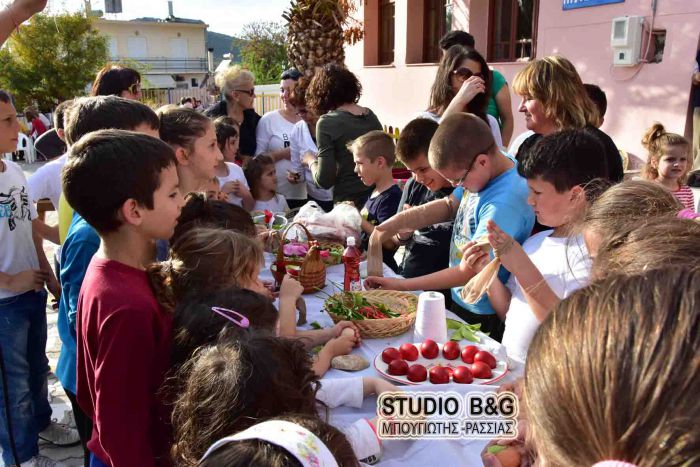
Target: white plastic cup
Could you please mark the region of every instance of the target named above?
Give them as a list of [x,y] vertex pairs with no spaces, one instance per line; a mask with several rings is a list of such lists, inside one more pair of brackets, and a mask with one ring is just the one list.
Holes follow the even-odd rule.
[[447,331],[446,320],[445,299],[443,294],[439,292],[430,291],[419,294],[417,309],[417,313],[414,330],[414,342],[422,342],[427,339],[431,339],[439,343],[443,343],[447,341]]

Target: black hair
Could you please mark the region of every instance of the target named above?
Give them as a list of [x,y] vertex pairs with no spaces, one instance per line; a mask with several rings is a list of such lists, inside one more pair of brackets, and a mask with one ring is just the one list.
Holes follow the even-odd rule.
[[12,99],[9,93],[1,89],[0,90],[0,102],[7,103],[12,103]]
[[556,191],[561,193],[578,185],[584,186],[597,179],[608,179],[607,162],[603,145],[596,137],[581,129],[570,129],[556,132],[541,138],[525,156],[518,166],[518,173],[526,179],[540,178],[554,185]]
[[276,165],[274,161],[269,155],[261,154],[248,160],[243,166],[243,170],[252,195],[255,198],[259,196],[259,192],[261,177],[268,167]]
[[282,73],[281,78],[281,80],[285,80],[290,79],[294,81],[298,81],[302,76],[302,73],[297,70],[298,69],[292,68],[287,70],[286,70]]
[[219,149],[223,151],[223,147],[224,148],[229,138],[238,136],[238,131],[237,127],[234,122],[230,117],[226,116],[220,116],[213,121],[214,125],[216,134],[217,142]]
[[75,99],[65,112],[64,127],[66,142],[70,145],[75,143],[89,132],[106,129],[132,130],[143,124],[149,125],[152,129],[157,130],[159,126],[158,116],[151,108],[140,102],[111,95],[103,96],[86,97]]
[[189,96],[188,96],[181,98],[181,99],[179,103],[181,105],[183,105],[188,102],[193,103],[193,97]]
[[236,205],[223,201],[208,199],[204,193],[193,193],[188,194],[173,234],[170,241],[172,245],[186,232],[197,227],[219,228],[239,232],[251,238],[255,237],[257,232],[251,216],[246,210]]
[[172,145],[176,145],[191,150],[196,139],[203,137],[206,133],[208,127],[211,123],[211,119],[195,110],[190,108],[169,105],[161,107],[156,111],[160,119],[160,139]]
[[122,92],[128,90],[133,85],[141,82],[141,76],[139,72],[131,68],[118,65],[114,65],[108,64],[99,71],[92,86],[91,96],[102,96],[113,95],[120,96]]
[[606,93],[598,86],[594,84],[586,83],[584,87],[589,97],[593,102],[596,106],[599,112],[601,119],[604,117],[607,110],[607,100]]
[[401,132],[396,145],[396,156],[401,162],[412,161],[422,154],[427,157],[431,140],[438,127],[438,123],[430,119],[422,118],[417,118],[407,124]]
[[173,367],[177,368],[186,362],[199,347],[214,344],[223,329],[228,328],[235,333],[242,328],[213,311],[211,307],[220,307],[232,310],[242,314],[249,319],[251,329],[274,334],[279,315],[271,300],[267,297],[250,290],[232,287],[213,292],[207,295],[195,293],[185,296],[175,308],[173,322]]
[[68,110],[73,104],[75,100],[72,99],[61,102],[54,110],[53,115],[53,120],[54,128],[58,130],[64,130],[65,126],[65,117]]
[[336,109],[343,104],[354,103],[358,102],[362,93],[362,87],[356,75],[342,65],[334,64],[327,64],[315,73],[307,89],[306,94],[307,107],[313,111],[316,115],[322,115],[328,112]]
[[154,203],[153,195],[160,185],[160,175],[163,170],[176,164],[175,154],[171,147],[159,139],[138,133],[121,130],[100,130],[87,135],[72,146],[62,175],[63,191],[69,204],[92,226],[101,234],[117,230],[121,224],[117,214],[122,205],[129,199],[133,199],[148,209],[153,209]]
[[440,39],[439,46],[443,51],[447,51],[451,47],[455,45],[460,45],[467,48],[471,49],[475,49],[475,39],[471,34],[461,30],[455,30],[447,33]]

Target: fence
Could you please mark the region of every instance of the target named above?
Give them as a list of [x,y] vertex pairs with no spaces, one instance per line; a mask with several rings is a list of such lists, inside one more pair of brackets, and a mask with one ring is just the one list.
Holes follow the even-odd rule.
[[[169,104],[179,104],[180,100],[185,97],[194,97],[202,101],[203,107],[206,108],[212,105],[216,102],[217,98],[208,94],[206,89],[202,88],[195,88],[191,89],[142,89],[142,101],[148,105],[155,108]],[[257,113],[262,115],[272,110],[276,110],[281,108],[281,99],[279,93],[261,93],[256,96],[254,106]]]

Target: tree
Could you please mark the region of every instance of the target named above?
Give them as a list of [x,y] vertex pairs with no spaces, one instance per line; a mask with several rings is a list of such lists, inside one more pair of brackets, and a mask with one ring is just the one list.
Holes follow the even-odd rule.
[[0,86],[13,94],[17,102],[19,108],[36,103],[42,110],[48,110],[58,102],[84,94],[86,86],[93,81],[98,70],[108,61],[107,39],[99,34],[92,26],[91,20],[79,13],[70,14],[65,13],[54,16],[40,14],[33,16],[29,23],[20,27],[20,31],[12,35],[0,53]]
[[287,64],[287,53],[285,44],[286,36],[286,27],[281,23],[261,21],[245,24],[241,37],[234,40],[234,46],[240,47],[242,64],[248,67],[255,76],[257,84],[267,84],[279,82],[281,75]]

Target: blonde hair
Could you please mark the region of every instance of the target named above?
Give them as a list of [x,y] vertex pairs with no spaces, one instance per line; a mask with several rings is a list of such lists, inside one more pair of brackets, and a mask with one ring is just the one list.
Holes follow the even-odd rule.
[[583,128],[589,125],[596,127],[600,126],[602,119],[597,108],[589,96],[577,71],[572,63],[566,58],[559,56],[549,56],[529,63],[516,74],[513,83],[513,89],[515,93],[523,97],[536,99],[543,105],[546,116],[555,122],[558,129]]
[[380,130],[372,130],[365,134],[348,143],[347,147],[353,154],[360,153],[369,160],[374,163],[378,157],[383,157],[389,167],[393,166],[395,159],[395,145],[391,136]]
[[226,100],[228,101],[233,91],[241,86],[254,83],[254,75],[249,70],[245,69],[239,65],[233,65],[217,72],[215,76],[215,83],[224,95]]
[[[655,180],[659,177],[658,170],[658,164],[660,159],[667,151],[670,146],[680,145],[685,147],[686,151],[690,150],[690,142],[684,137],[678,134],[666,132],[664,127],[661,123],[656,122],[647,130],[641,142],[644,148],[648,150],[648,155],[646,163],[642,171],[642,176],[648,180]],[[688,164],[686,172],[679,181],[681,184],[685,183],[691,164]]]
[[259,243],[243,234],[228,230],[201,227],[192,229],[182,234],[172,246],[170,260],[150,265],[147,271],[157,299],[162,306],[172,311],[187,295],[206,294],[231,286],[241,287],[253,278],[263,261],[263,252]]
[[468,169],[472,164],[475,158],[481,153],[486,153],[490,155],[498,151],[494,138],[488,125],[476,115],[467,113],[457,113],[444,118],[441,122],[431,140],[428,152],[429,163],[432,168],[438,170],[450,167]]
[[539,328],[530,346],[526,363],[524,398],[528,412],[529,432],[539,456],[547,465],[574,466],[590,466],[600,461],[612,459],[632,463],[639,467],[699,465],[700,461],[700,445],[697,425],[700,409],[696,396],[700,391],[700,331],[700,269],[668,268],[633,276],[616,276],[578,291],[560,303]]

